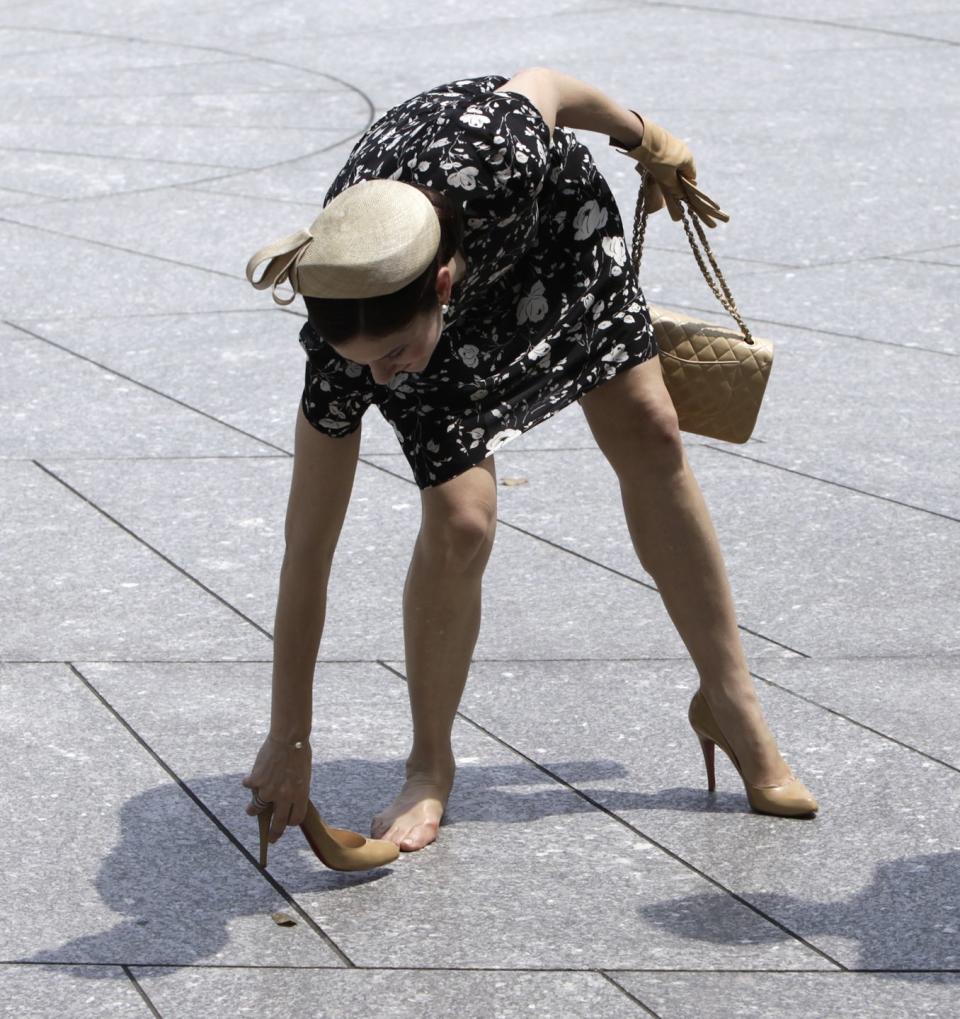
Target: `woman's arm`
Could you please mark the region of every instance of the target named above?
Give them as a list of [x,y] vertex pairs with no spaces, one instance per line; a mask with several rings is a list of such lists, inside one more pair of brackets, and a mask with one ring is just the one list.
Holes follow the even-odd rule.
[[561,72],[542,67],[531,67],[520,72],[496,90],[523,93],[537,106],[552,133],[554,125],[598,132],[623,141],[634,147],[640,143],[643,133],[642,123],[637,116],[595,87]]
[[361,427],[345,437],[333,438],[323,434],[308,423],[301,408],[297,417],[293,473],[285,523],[285,552],[281,570],[275,622],[271,717],[270,734],[285,743],[308,738],[312,725],[312,698],[314,670],[325,619],[327,585],[333,558],[351,494],[359,453]]
[[[299,409],[297,418],[293,474],[286,516],[285,547],[276,612],[270,732],[260,748],[253,769],[240,783],[266,803],[273,804],[268,841],[275,842],[289,825],[301,825],[307,814],[312,767],[312,748],[308,740],[312,726],[313,675],[325,617],[327,583],[334,552],[349,501],[359,453],[360,427],[345,437],[333,438],[312,427]],[[245,808],[253,816],[265,810],[252,799]],[[304,740],[300,749],[291,745]]]

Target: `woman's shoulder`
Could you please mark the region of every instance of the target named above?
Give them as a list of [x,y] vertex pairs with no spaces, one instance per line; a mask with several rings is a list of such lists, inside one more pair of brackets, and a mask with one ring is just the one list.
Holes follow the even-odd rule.
[[442,158],[442,153],[431,144],[446,125],[461,115],[465,108],[509,80],[505,74],[492,74],[483,76],[462,78],[432,86],[387,109],[379,118],[368,126],[355,144],[325,195],[324,206],[344,189],[362,180],[381,178],[408,179],[411,175],[406,171],[433,157]]

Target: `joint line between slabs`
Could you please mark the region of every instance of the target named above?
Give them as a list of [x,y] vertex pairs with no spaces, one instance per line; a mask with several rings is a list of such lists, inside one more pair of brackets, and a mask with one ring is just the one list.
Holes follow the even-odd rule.
[[640,1007],[646,1014],[655,1017],[655,1019],[661,1019],[660,1014],[655,1011],[639,998],[616,980],[604,969],[597,969],[595,972],[630,1000]]
[[954,47],[960,46],[959,42],[874,26],[836,22],[825,19],[804,18],[793,16],[767,13],[731,8],[718,8],[687,2],[673,3],[662,0],[647,0],[646,6],[675,10],[691,9],[704,13],[740,16],[763,20],[780,21],[804,25],[818,26],[891,36],[898,38],[912,39],[923,42]]
[[0,320],[5,325],[32,338],[56,348],[62,352],[86,362],[142,388],[185,409],[193,412],[223,427],[231,430],[263,446],[276,450],[281,454],[291,456],[290,452],[271,442],[256,436],[176,397],[76,351],[42,335],[8,320]]
[[[286,166],[327,152],[359,136],[374,122],[376,109],[369,95],[358,86],[332,73],[313,69],[273,58],[229,50],[219,47],[194,43],[174,43],[164,40],[158,41],[143,37],[68,29],[55,29],[46,27],[42,30],[48,33],[75,35],[113,42],[134,43],[141,45],[195,50],[226,55],[230,60],[210,63],[255,62],[290,69],[311,76],[334,82],[358,96],[367,107],[367,123],[357,131],[322,148],[255,168],[230,169],[228,173],[200,179],[193,183],[199,183],[252,172]],[[0,25],[0,29],[22,30],[22,26]]]
[[[905,351],[923,353],[954,358],[960,357],[960,352],[947,351],[916,345],[909,345],[862,335],[837,331],[813,325],[792,323],[751,315],[751,321],[773,326],[826,336],[830,336],[870,343]],[[716,315],[722,318],[724,314],[715,308],[706,308],[702,306],[688,305],[673,301],[668,297],[664,306],[682,312],[689,311]],[[659,299],[648,303],[659,304],[663,303]]]
[[72,662],[68,662],[70,669],[85,686],[169,776],[182,792],[186,794],[223,835],[230,841],[255,868],[260,876],[266,880],[315,933],[321,936],[332,950],[350,967],[354,966],[353,962],[312,917],[303,909],[286,889],[267,870],[262,870],[247,849],[167,763],[133,727],[82,672]]
[[844,720],[850,724],[867,731],[921,756],[954,772],[960,773],[960,768],[929,753],[854,718],[839,710],[822,703],[751,670],[750,674],[768,685],[805,702],[815,707],[830,713]]
[[960,522],[958,518],[945,513],[908,503],[894,498],[855,487],[832,479],[816,476],[794,468],[749,456],[739,451],[717,446],[709,442],[697,443],[697,446],[727,455],[736,457],[777,470],[783,471],[821,483],[831,486],[845,489],[868,498],[875,499],[915,511],[932,515],[953,522]]
[[156,1007],[143,987],[132,971],[130,965],[122,963],[120,967],[137,992],[139,993],[150,1012],[159,1019],[162,1019],[162,1014]]
[[[866,975],[943,973],[949,975],[960,974],[960,968],[891,968],[875,969],[850,967],[842,971],[820,968],[787,967],[783,968],[738,968],[646,967],[642,966],[604,967],[498,966],[423,966],[376,964],[355,964],[352,969],[372,972],[511,973],[557,973],[561,974],[628,973],[637,972],[662,974],[683,973],[706,974],[773,974],[798,973],[846,978]],[[146,962],[126,963],[72,960],[0,959],[0,966],[33,966],[117,968],[126,965],[132,970],[149,969],[239,970],[244,971],[343,972],[346,967],[330,964],[299,965],[276,963],[262,965],[194,962],[188,965],[165,962]]]
[[[56,155],[79,159],[94,159],[112,161],[128,161],[209,169],[216,168],[227,170],[232,172],[241,169],[235,164],[200,163],[195,161],[173,160],[158,157],[136,156],[101,153],[87,153],[68,150],[55,150],[31,147],[4,146],[0,144],[0,151],[19,152]],[[124,194],[129,192],[110,192],[105,195],[87,196],[83,197],[108,197],[114,194]],[[245,167],[241,172],[251,172],[257,168]],[[59,201],[75,201],[79,199],[59,198]]]
[[64,487],[112,523],[145,547],[170,566],[266,637],[272,641],[273,637],[271,633],[189,572],[139,535],[59,476],[52,470],[37,460],[33,460],[34,465]]
[[[560,785],[642,839],[646,841],[750,910],[839,969],[845,971],[847,967],[775,918],[676,853],[601,803],[525,753],[475,720],[464,714],[458,709],[455,714],[465,722],[516,755]],[[379,664],[406,683],[406,678],[382,659]]]
[[[48,227],[24,222],[4,216],[0,216],[0,222],[51,235],[58,238],[71,240],[142,258],[154,260],[164,264],[206,273],[222,278],[235,281],[239,278],[233,274],[209,267],[186,262],[148,252],[131,249],[99,239],[93,239],[52,229]],[[145,190],[156,190],[170,187],[170,185],[163,185],[158,188],[142,189]],[[113,197],[109,195],[92,196],[92,198]],[[68,199],[67,202],[77,202],[83,199]],[[123,192],[129,194],[134,192]]]
[[[563,553],[571,555],[612,574],[653,592],[658,592],[656,587],[605,564],[592,559],[582,553],[559,544],[545,537],[536,534],[506,520],[497,515],[497,522],[514,531],[551,547]],[[766,642],[804,658],[809,658],[810,656],[783,643],[738,623],[738,629]],[[372,462],[361,455],[358,460],[366,465],[412,485],[413,481],[381,465]]]

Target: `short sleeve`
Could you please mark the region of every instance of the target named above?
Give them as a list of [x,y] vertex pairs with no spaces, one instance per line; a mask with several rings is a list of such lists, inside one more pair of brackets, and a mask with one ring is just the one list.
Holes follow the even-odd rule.
[[542,116],[530,99],[521,93],[493,91],[457,106],[450,114],[450,140],[442,166],[447,172],[446,184],[461,193],[464,199],[487,198],[496,201],[530,202],[538,196],[543,186],[548,165],[549,129]]
[[360,425],[363,414],[374,400],[376,390],[368,368],[343,358],[321,339],[308,321],[300,332],[300,343],[307,356],[304,385],[301,402],[305,417],[313,427],[333,437],[342,437],[355,431]]
[[539,226],[537,199],[546,181],[550,155],[550,130],[534,103],[522,93],[492,91],[460,101],[443,112],[430,144],[407,167],[410,180],[448,192],[461,201],[469,226],[479,231],[493,250],[479,254],[513,258],[533,241]]

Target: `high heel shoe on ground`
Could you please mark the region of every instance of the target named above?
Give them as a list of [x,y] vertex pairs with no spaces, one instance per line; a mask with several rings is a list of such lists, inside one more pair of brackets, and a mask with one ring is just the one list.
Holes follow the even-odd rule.
[[715,790],[714,752],[716,744],[724,751],[740,775],[751,808],[757,812],[787,817],[811,815],[819,809],[817,801],[799,779],[793,776],[781,783],[761,786],[751,784],[746,781],[737,758],[722,735],[707,701],[698,690],[694,694],[689,706],[688,717],[701,745],[707,772],[709,792]]
[[[368,838],[354,831],[330,826],[323,821],[312,801],[308,800],[307,816],[299,826],[316,856],[330,869],[348,871],[372,869],[394,861],[400,854],[399,845],[389,840]],[[272,804],[257,815],[260,835],[260,867],[266,869],[269,840],[269,828],[274,809]]]

